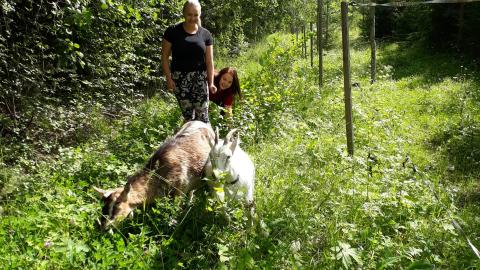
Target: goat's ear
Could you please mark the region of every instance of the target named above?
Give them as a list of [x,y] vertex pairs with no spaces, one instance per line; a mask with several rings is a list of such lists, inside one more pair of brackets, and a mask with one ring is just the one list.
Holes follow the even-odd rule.
[[233,129],[230,131],[228,133],[225,138],[224,145],[225,145],[230,142],[232,141],[232,137],[234,133],[238,131],[238,129],[236,128],[234,129]]
[[113,191],[105,190],[101,189],[94,186],[93,187],[93,188],[99,196],[101,198],[107,198],[112,192]]
[[132,190],[132,185],[131,183],[127,183],[127,184],[124,189],[125,198],[128,202],[130,198],[129,198],[131,190]]
[[237,133],[237,134],[233,139],[230,145],[230,149],[232,153],[233,154],[239,143],[239,133]]

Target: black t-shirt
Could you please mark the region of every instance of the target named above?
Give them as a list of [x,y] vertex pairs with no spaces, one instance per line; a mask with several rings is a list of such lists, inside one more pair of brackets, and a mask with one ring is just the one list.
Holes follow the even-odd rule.
[[172,43],[172,56],[171,71],[182,71],[186,72],[197,71],[205,71],[206,69],[205,55],[206,47],[212,45],[213,41],[211,33],[206,29],[200,26],[195,34],[189,34],[184,29],[182,23],[177,24],[167,28],[163,36],[164,39]]

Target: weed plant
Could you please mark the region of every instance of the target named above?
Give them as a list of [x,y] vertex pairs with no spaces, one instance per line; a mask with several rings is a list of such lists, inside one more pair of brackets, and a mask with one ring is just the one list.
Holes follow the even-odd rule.
[[[365,45],[354,39],[352,52],[355,155],[348,156],[346,149],[341,51],[333,49],[325,54],[325,86],[318,90],[317,69],[309,67],[309,59],[302,59],[300,46],[292,35],[275,33],[237,58],[220,60],[238,68],[244,97],[234,108],[234,122],[242,131],[243,148],[252,156],[256,165],[256,219],[253,227],[248,227],[242,205],[234,202],[222,205],[212,199],[205,188],[199,190],[190,205],[182,198],[160,198],[151,206],[136,210],[134,217],[106,233],[97,228],[101,205],[91,186],[110,188],[125,184],[125,177],[139,168],[165,139],[173,134],[181,124],[180,113],[174,100],[168,96],[157,96],[129,109],[130,114],[108,121],[95,117],[91,120],[102,124],[93,137],[77,145],[60,148],[57,155],[35,163],[35,169],[25,169],[33,161],[25,160],[22,167],[4,165],[5,156],[0,152],[0,267],[7,269],[340,269],[475,269],[480,267],[480,261],[471,246],[480,246],[479,222],[480,128],[480,83],[478,72],[452,56],[430,55],[418,48],[407,48],[397,44],[384,44],[379,50],[378,81],[369,84],[369,53]],[[212,123],[221,127],[222,134],[227,131],[218,109],[212,104]]]

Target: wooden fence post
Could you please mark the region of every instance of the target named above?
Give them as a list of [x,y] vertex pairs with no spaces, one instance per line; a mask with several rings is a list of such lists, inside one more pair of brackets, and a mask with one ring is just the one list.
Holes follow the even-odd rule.
[[370,30],[370,34],[371,54],[371,83],[375,82],[376,80],[376,52],[375,31],[375,6],[371,6],[370,9],[370,23],[371,21]]
[[322,20],[323,18],[322,14],[323,8],[323,0],[317,0],[317,44],[318,48],[317,48],[319,64],[318,63],[319,72],[318,76],[319,76],[319,87],[320,89],[323,85],[323,36],[322,38],[323,30]]
[[297,47],[298,45],[298,30],[299,29],[295,28],[296,39],[296,43],[295,43]]
[[326,2],[325,19],[325,25],[323,28],[326,30],[324,31],[325,35],[324,40],[324,44],[328,44],[329,42],[329,33],[330,15],[330,2],[328,1]]
[[304,21],[303,28],[303,48],[304,56],[303,54],[304,59],[307,59],[307,49],[306,32],[306,25]]
[[312,68],[313,66],[313,61],[314,51],[313,34],[313,22],[310,22],[310,36],[309,34],[310,38],[310,62]]
[[353,156],[354,152],[353,135],[352,108],[351,86],[350,67],[349,37],[348,20],[348,3],[342,0],[341,5],[342,31],[343,57],[344,83],[344,93],[345,111],[346,127],[347,147],[349,155]]

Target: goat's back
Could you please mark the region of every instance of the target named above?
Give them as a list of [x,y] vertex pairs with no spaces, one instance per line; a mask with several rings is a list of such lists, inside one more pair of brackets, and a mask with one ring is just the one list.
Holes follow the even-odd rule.
[[253,203],[253,197],[255,181],[255,167],[253,162],[251,158],[244,150],[239,147],[238,146],[231,160],[231,164],[233,171],[238,173],[238,181],[235,185],[234,189],[243,187],[247,189],[245,194],[247,203]]
[[253,162],[251,158],[244,150],[239,147],[237,147],[236,151],[232,158],[231,165],[234,169],[234,170],[247,177],[254,179],[255,173],[255,167]]
[[170,186],[172,191],[177,195],[187,192],[195,188],[200,184],[200,180],[211,149],[211,145],[214,139],[214,134],[211,126],[200,121],[192,121],[185,124],[179,132],[172,138],[164,142],[146,164],[145,169],[155,172],[153,176],[156,183],[160,185],[163,182]]

